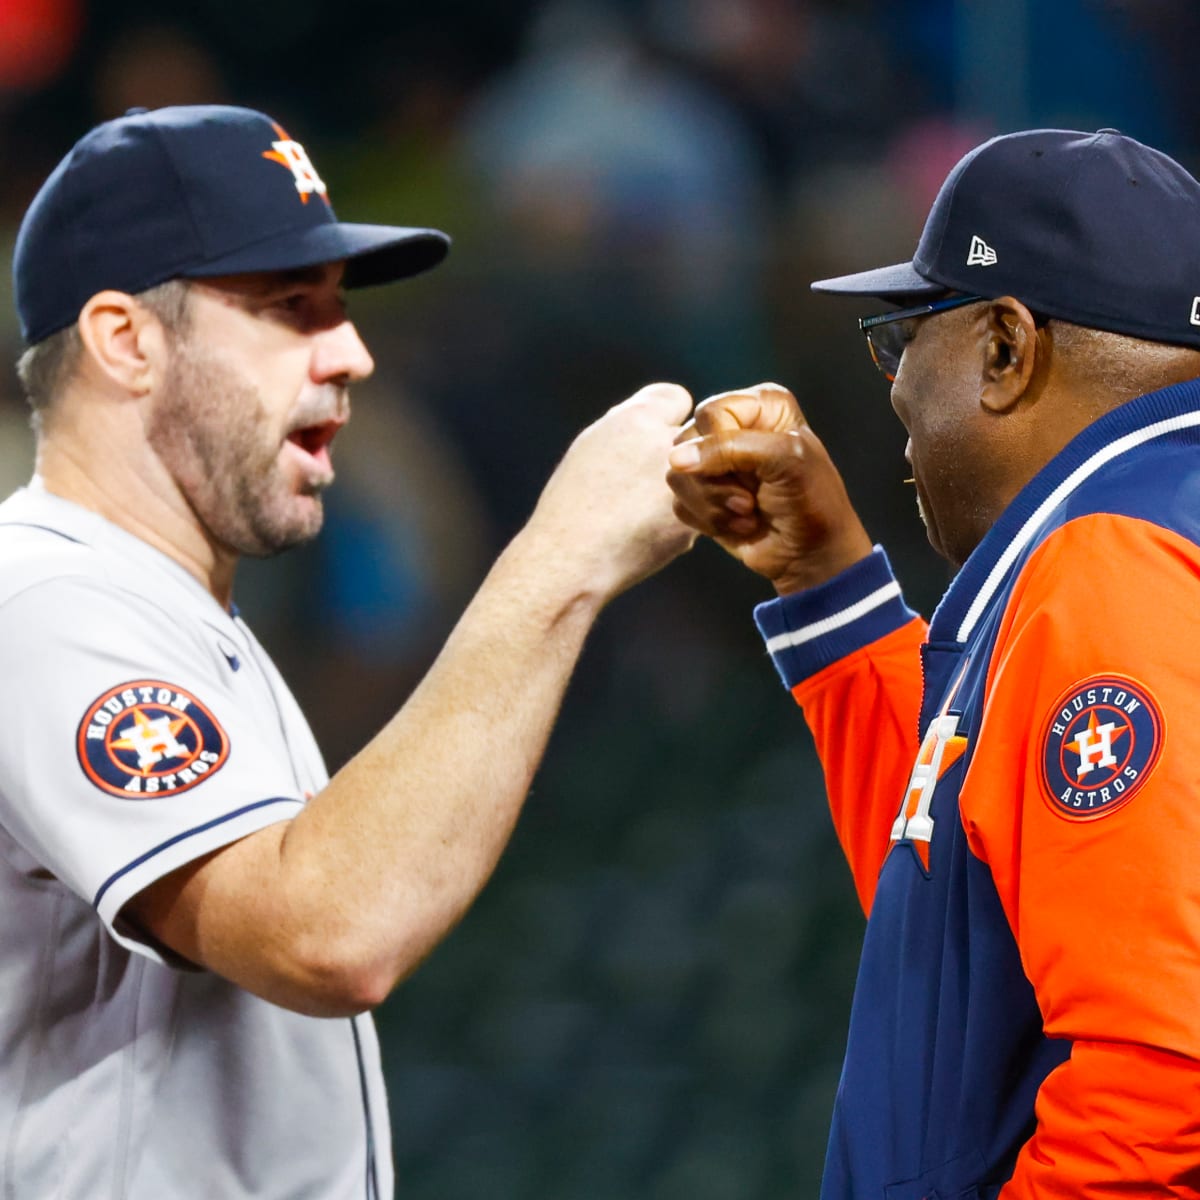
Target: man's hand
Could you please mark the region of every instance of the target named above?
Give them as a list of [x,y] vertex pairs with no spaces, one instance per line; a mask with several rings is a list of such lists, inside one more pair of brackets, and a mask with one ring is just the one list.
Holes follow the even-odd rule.
[[697,407],[692,422],[684,427],[671,454],[668,482],[675,495],[675,512],[682,521],[710,537],[745,565],[773,582],[780,596],[822,583],[871,553],[872,544],[848,497],[840,475],[821,442],[810,429],[793,394],[778,385],[765,382],[752,388],[712,396]]
[[579,570],[584,589],[605,601],[667,564],[693,544],[696,535],[676,516],[672,494],[665,480],[670,450],[693,406],[689,392],[675,384],[658,383],[645,387],[603,415],[576,438],[546,486],[523,537],[536,537],[557,572]]
[[502,553],[425,678],[390,722],[292,820],[267,827],[166,875],[128,902],[123,917],[164,946],[278,1005],[319,1016],[344,1015],[374,1007],[414,968],[459,919],[493,870],[519,813],[586,635],[604,602],[688,549],[697,535],[676,517],[666,477],[670,449],[692,407],[690,394],[676,385],[655,383],[616,406],[576,438],[546,486],[530,520]]

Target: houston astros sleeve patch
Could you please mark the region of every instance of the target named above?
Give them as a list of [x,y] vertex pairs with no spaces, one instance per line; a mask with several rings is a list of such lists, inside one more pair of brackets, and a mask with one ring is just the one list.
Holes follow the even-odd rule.
[[1041,774],[1048,806],[1064,818],[1087,821],[1106,816],[1125,806],[1148,779],[1160,755],[1165,731],[1161,708],[1147,687],[1120,675],[1099,675],[1078,682],[1061,695],[1047,719],[1041,747]]
[[87,708],[77,732],[77,755],[84,774],[100,789],[116,796],[140,798],[163,797],[184,792],[218,771],[229,757],[229,738],[208,709],[192,693],[160,680],[139,680],[120,684],[101,695]]

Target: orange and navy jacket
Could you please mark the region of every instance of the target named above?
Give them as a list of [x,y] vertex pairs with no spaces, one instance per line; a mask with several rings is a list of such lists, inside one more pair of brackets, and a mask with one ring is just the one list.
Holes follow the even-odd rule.
[[905,605],[882,550],[819,588],[760,606],[755,615],[782,678],[804,710],[823,764],[834,821],[868,920],[822,1188],[822,1200],[1044,1200],[1051,1197],[1200,1197],[1200,380],[1140,396],[1087,427],[1020,492],[954,579],[928,627]]

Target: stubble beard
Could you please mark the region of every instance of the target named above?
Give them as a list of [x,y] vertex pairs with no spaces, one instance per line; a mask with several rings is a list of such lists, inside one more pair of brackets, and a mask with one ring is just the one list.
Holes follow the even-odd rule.
[[308,502],[299,502],[280,464],[281,434],[274,433],[260,394],[227,365],[180,339],[175,344],[163,393],[149,423],[146,437],[173,477],[211,539],[241,555],[266,558],[315,538],[324,520],[320,493],[330,480],[317,481],[299,489]]

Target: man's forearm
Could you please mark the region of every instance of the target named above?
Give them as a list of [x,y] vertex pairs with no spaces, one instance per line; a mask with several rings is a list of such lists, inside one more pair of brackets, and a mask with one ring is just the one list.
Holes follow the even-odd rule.
[[502,554],[426,677],[397,715],[292,821],[269,827],[172,873],[129,902],[127,916],[174,951],[273,1002],[316,1015],[338,1015],[373,1007],[418,964],[461,915],[492,872],[519,812],[587,633],[606,601],[688,548],[694,535],[675,519],[665,477],[667,451],[691,400],[681,389],[657,384],[618,406],[578,437],[547,486],[530,522]]

